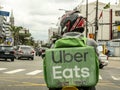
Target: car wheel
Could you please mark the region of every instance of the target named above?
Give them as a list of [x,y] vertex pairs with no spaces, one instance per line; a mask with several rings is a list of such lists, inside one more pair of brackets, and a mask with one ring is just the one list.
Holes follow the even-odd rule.
[[14,58],[12,58],[11,61],[14,61]]
[[32,57],[31,60],[34,60],[34,57]]
[[101,69],[103,69],[104,65],[100,64],[99,67]]
[[21,58],[17,56],[16,59],[19,60]]

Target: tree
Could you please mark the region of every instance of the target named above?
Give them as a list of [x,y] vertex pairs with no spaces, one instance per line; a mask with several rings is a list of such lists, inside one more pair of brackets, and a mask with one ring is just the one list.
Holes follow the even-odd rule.
[[9,28],[12,33],[12,35],[14,39],[14,45],[20,45],[18,44],[27,45],[34,45],[35,41],[34,41],[32,36],[31,38],[31,33],[20,33],[19,31],[23,29],[23,27],[19,26],[10,26],[10,28]]
[[19,39],[19,31],[24,28],[20,26],[12,26],[11,24],[10,28],[9,28],[12,33],[14,40],[14,45],[20,44],[19,43],[19,41],[18,43]]
[[25,46],[27,41],[28,43],[28,39],[25,38],[30,38],[31,34],[29,33],[24,34],[26,33],[19,33],[19,39],[22,45],[23,43]]

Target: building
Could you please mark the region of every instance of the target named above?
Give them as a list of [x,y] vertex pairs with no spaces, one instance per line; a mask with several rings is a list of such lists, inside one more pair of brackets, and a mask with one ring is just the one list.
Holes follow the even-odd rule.
[[[118,13],[115,12],[118,12],[119,13],[120,8],[120,4],[112,5],[110,5],[110,8],[104,9],[104,8],[106,5],[106,3],[98,2],[98,26],[99,24],[98,31],[98,35],[97,37],[98,41],[108,41],[112,39],[113,37],[111,39],[111,33],[113,34],[115,27],[116,29],[115,25],[115,21],[116,23],[119,19],[120,21],[120,16],[116,14]],[[88,34],[90,33],[94,33],[95,31],[95,25],[96,9],[96,2],[91,2],[93,3],[89,3],[88,6]],[[83,5],[77,8],[81,13],[82,14],[84,15],[82,16],[86,16],[86,5]],[[110,27],[110,24],[112,20],[112,27]],[[112,29],[112,33],[111,31]]]
[[[111,52],[112,52],[112,56],[120,56],[120,40],[116,40],[116,41],[113,39],[120,39],[120,0],[119,1],[119,3],[114,5],[111,4],[108,8],[105,9],[104,7],[107,5],[108,5],[108,4],[100,2],[98,2],[98,32],[97,39],[99,43],[99,44],[104,45],[106,45]],[[96,2],[91,2],[93,3],[89,3],[88,6],[88,34],[93,33],[95,33],[95,26],[96,10]],[[82,15],[83,13],[83,16],[86,16],[86,5],[80,5],[82,6],[76,8],[81,12]]]
[[10,22],[9,20],[10,24],[10,25],[14,26],[14,18],[13,11],[11,11]]
[[13,42],[12,32],[11,32],[9,28],[11,24],[12,25],[14,26],[14,18],[13,13],[12,11],[9,19],[10,19],[8,22],[9,12],[5,11],[2,11],[1,9],[0,14],[0,31],[1,43],[4,43],[2,42],[12,44]]
[[58,27],[50,27],[48,30],[48,40],[50,44],[52,41],[52,36],[54,36],[58,34]]
[[5,29],[3,27],[4,23],[6,19],[4,18],[5,17],[0,15],[0,36],[2,40],[5,36]]

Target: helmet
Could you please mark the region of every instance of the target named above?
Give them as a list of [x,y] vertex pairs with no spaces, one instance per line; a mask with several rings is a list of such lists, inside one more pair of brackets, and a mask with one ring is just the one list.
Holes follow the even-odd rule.
[[73,12],[68,12],[61,17],[60,25],[61,29],[61,34],[63,34],[67,32],[78,32],[83,33],[84,32],[85,20],[82,16],[82,14],[81,16],[79,11],[71,11]]

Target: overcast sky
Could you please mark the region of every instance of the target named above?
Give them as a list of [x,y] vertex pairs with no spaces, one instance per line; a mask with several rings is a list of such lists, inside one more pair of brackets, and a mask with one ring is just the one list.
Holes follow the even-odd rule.
[[[22,26],[30,30],[30,34],[31,33],[33,38],[36,40],[48,40],[48,29],[51,27],[55,27],[55,25],[57,22],[59,17],[63,15],[64,13],[64,11],[60,11],[59,9],[63,9],[70,10],[74,9],[76,6],[82,2],[82,0],[0,0],[0,5],[5,8],[1,9],[2,10],[6,10],[10,12],[11,12],[12,9],[13,11],[13,12],[15,20],[15,25],[18,26]],[[112,2],[113,4],[117,1],[120,1],[118,0],[100,0],[100,1],[105,3]],[[97,1],[95,0],[87,0],[90,2]],[[84,4],[86,0],[83,0]]]

